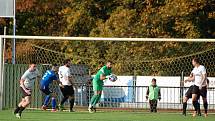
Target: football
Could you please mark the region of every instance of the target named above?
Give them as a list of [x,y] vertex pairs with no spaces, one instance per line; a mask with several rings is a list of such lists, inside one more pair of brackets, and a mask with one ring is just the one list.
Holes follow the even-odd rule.
[[111,74],[109,78],[110,81],[115,82],[117,80],[117,76],[113,74]]

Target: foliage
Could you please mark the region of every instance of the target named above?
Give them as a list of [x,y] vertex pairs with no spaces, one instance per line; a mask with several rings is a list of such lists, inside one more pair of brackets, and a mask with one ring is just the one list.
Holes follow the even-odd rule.
[[[17,35],[38,35],[61,36],[79,36],[102,37],[131,37],[154,38],[215,38],[215,5],[213,0],[17,0]],[[87,43],[88,42],[72,41],[64,41],[59,44],[55,44],[55,50],[67,54],[67,58],[72,56],[74,63],[83,63],[87,64],[92,68],[97,67],[99,63],[104,63],[106,59],[118,62],[118,68],[122,68],[126,65],[122,64],[127,60],[133,61],[136,60],[149,60],[162,59],[181,56],[204,50],[204,49],[213,46],[209,43],[200,44],[187,42],[188,43],[163,42],[159,43],[147,42],[103,42],[103,41]],[[10,26],[12,25],[11,21],[0,19],[0,28],[5,25]],[[47,42],[43,42],[38,45],[46,45],[47,49],[52,49],[53,43]],[[131,70],[121,69],[121,74]],[[141,63],[134,63],[136,67],[141,66]],[[8,33],[12,34],[12,29],[9,29]],[[189,50],[194,47],[193,51]]]

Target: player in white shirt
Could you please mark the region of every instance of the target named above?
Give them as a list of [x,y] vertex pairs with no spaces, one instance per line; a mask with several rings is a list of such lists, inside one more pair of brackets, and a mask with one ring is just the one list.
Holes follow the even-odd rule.
[[18,105],[14,112],[14,114],[15,114],[17,118],[21,118],[21,114],[24,109],[31,103],[31,93],[34,86],[35,81],[37,77],[40,77],[39,70],[38,72],[37,65],[35,63],[31,63],[33,64],[30,64],[29,68],[22,76],[20,80],[20,89],[22,93],[22,99],[20,103]]
[[202,90],[203,85],[207,78],[206,71],[205,67],[202,64],[201,66],[198,58],[194,58],[192,61],[192,63],[194,67],[193,71],[191,73],[192,76],[186,80],[185,81],[185,82],[189,81],[193,81],[194,79],[194,83],[192,91],[192,97],[193,105],[195,109],[194,114],[193,112],[193,116],[194,118],[197,114],[197,111],[200,111],[199,102],[198,104],[198,99],[200,94],[200,90]]
[[58,71],[60,82],[63,84],[59,86],[61,87],[60,88],[63,95],[63,98],[60,104],[59,105],[59,110],[63,110],[64,109],[63,106],[66,100],[69,99],[70,105],[70,110],[68,111],[73,112],[74,100],[74,94],[73,81],[72,76],[70,71],[70,67],[71,63],[69,59],[66,59],[64,62],[64,66],[61,66],[59,69],[59,73]]

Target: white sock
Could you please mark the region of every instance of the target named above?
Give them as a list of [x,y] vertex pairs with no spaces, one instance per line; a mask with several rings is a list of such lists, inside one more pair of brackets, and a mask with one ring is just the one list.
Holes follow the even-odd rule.
[[92,108],[92,106],[93,105],[89,104],[89,108]]

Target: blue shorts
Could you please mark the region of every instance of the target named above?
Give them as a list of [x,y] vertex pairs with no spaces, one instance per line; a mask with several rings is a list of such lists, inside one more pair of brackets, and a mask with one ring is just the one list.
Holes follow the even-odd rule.
[[52,93],[52,91],[50,91],[49,87],[45,86],[41,86],[40,89],[44,94],[48,95]]

